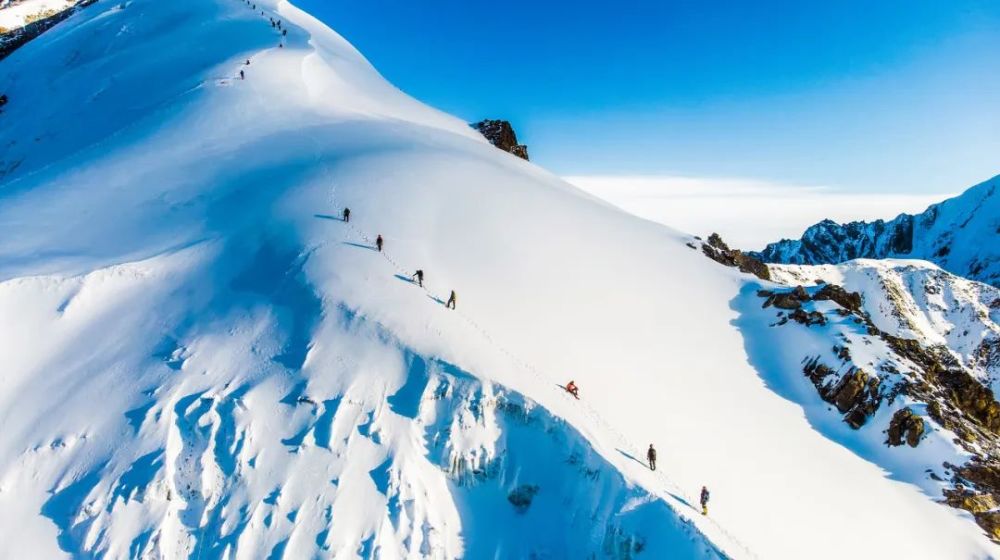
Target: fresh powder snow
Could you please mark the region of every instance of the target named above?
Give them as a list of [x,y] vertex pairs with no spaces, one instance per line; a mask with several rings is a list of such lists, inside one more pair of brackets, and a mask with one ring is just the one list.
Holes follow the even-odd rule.
[[[335,558],[583,558],[987,558],[1000,554],[967,514],[936,503],[932,489],[890,472],[860,443],[814,428],[807,408],[773,385],[773,365],[756,350],[757,333],[746,333],[745,294],[758,283],[689,249],[689,235],[627,215],[521,159],[495,149],[462,121],[422,105],[390,85],[340,36],[288,2],[101,0],[0,61],[0,88],[11,98],[0,118],[0,344],[0,539],[5,557]],[[659,449],[658,470],[648,470],[642,453],[651,442]],[[706,517],[696,501],[703,484],[712,491]],[[581,389],[579,401],[558,386],[572,379]],[[408,278],[419,268],[426,273],[423,290]],[[454,289],[457,309],[443,306]],[[380,233],[385,251],[372,248]]]

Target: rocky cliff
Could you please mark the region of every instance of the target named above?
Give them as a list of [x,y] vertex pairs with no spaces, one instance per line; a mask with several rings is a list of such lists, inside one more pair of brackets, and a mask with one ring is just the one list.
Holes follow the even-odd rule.
[[519,144],[516,135],[509,121],[502,120],[486,119],[471,125],[476,129],[496,147],[523,159],[529,160],[527,146],[523,144]]

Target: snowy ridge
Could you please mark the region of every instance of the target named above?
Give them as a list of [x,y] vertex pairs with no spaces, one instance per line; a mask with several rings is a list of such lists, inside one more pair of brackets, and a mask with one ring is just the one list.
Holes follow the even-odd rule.
[[907,258],[928,260],[955,274],[1000,287],[1000,244],[984,242],[1000,236],[1000,175],[968,189],[958,196],[930,206],[922,214],[902,214],[890,221],[853,222],[842,225],[826,220],[808,228],[800,240],[784,240],[770,244],[762,251],[752,255],[766,262],[793,264],[833,264],[859,258]]
[[[881,466],[813,427],[798,406],[770,388],[739,324],[741,295],[755,283],[689,249],[687,235],[628,216],[524,161],[497,150],[461,121],[420,104],[392,87],[342,38],[288,3],[248,5],[239,0],[125,3],[98,1],[0,62],[10,102],[0,117],[0,280],[0,423],[0,538],[9,557],[421,557],[802,558],[881,556],[983,558],[999,551],[965,513],[936,504],[924,488],[886,478]],[[656,473],[635,456],[651,442],[661,451]],[[691,500],[704,483],[713,491],[707,518]],[[582,388],[579,402],[555,385],[571,378]],[[424,292],[407,278],[418,267],[427,273]],[[440,302],[455,289],[459,309],[447,311]],[[387,241],[381,256],[370,244],[377,233]],[[354,210],[349,225],[338,219],[343,205]]]
[[868,312],[877,327],[896,336],[920,341],[924,345],[944,348],[996,394],[1000,394],[1000,290],[991,286],[968,280],[947,272],[925,261],[860,259],[839,265],[798,266],[792,265],[770,265],[770,271],[775,280],[792,286],[814,284],[818,281],[840,285],[849,291],[862,293],[864,297],[864,310]]
[[921,486],[928,494],[973,514],[981,526],[995,538],[1000,537],[998,493],[994,473],[1000,472],[1000,408],[995,399],[1000,347],[1000,290],[950,274],[925,261],[859,260],[835,266],[770,265],[770,277],[788,287],[744,292],[742,327],[755,354],[768,365],[762,368],[770,386],[803,406],[816,428],[888,470],[896,478]]

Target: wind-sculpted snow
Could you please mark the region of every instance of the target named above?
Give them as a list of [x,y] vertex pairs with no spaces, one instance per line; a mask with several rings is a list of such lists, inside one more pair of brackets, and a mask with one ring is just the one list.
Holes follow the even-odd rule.
[[784,240],[768,245],[762,252],[752,254],[766,262],[794,264],[833,264],[855,259],[907,258],[928,260],[957,275],[1000,287],[1000,243],[995,242],[1000,236],[1000,177],[995,177],[969,189],[961,195],[933,205],[919,215],[902,214],[892,220],[841,224],[826,220],[808,228],[800,240]]
[[[36,384],[10,397],[36,404],[58,403],[59,417],[46,419],[46,427],[5,423],[14,442],[42,441],[5,461],[3,495],[43,499],[38,512],[56,526],[53,543],[20,540],[22,549],[45,555],[61,550],[75,557],[256,557],[262,552],[293,557],[324,555],[475,557],[496,551],[508,557],[598,555],[620,558],[679,551],[692,558],[722,555],[665,501],[629,482],[575,430],[529,400],[438,359],[422,356],[402,346],[389,332],[341,304],[325,305],[314,297],[303,297],[302,269],[268,246],[247,255],[248,269],[236,271],[225,292],[202,288],[201,275],[221,254],[201,244],[175,254],[95,272],[69,282],[45,276],[2,284],[2,300],[33,301],[22,317],[33,318],[76,289],[60,320],[85,312],[87,294],[110,288],[101,285],[116,279],[115,293],[135,289],[151,297],[135,304],[147,313],[174,298],[144,290],[155,279],[172,278],[174,290],[213,293],[184,296],[185,303],[204,297],[208,305],[190,316],[161,317],[169,322],[123,333],[105,322],[106,334],[129,336],[88,364],[83,385],[80,372],[67,366],[49,371],[45,385],[76,384],[71,391],[35,393]],[[299,317],[313,318],[324,335],[310,340],[305,361],[289,362],[288,355],[298,346]],[[166,354],[150,331],[170,330],[172,351]],[[514,504],[519,487],[538,492],[524,504]],[[257,284],[247,284],[245,271],[254,270]],[[262,253],[274,266],[261,268]],[[116,307],[105,299],[90,304]],[[8,399],[5,410],[17,409]]]
[[[0,543],[12,558],[108,557],[221,558],[380,557],[842,558],[847,557],[982,558],[999,550],[966,515],[936,503],[917,487],[888,479],[882,467],[816,431],[798,406],[760,379],[731,304],[750,280],[689,249],[690,236],[627,216],[529,163],[495,149],[464,123],[420,104],[392,87],[342,38],[286,2],[132,0],[124,3],[97,2],[0,62],[1,87],[11,98],[0,117],[0,357]],[[705,517],[693,498],[704,484],[713,494]],[[655,473],[642,460],[650,442],[660,450]],[[582,390],[577,401],[559,387],[572,378]],[[426,273],[423,290],[408,279],[418,267]],[[451,290],[457,291],[457,310],[443,307]],[[345,205],[353,209],[349,224],[338,219]],[[379,233],[386,242],[382,253],[371,246]]]

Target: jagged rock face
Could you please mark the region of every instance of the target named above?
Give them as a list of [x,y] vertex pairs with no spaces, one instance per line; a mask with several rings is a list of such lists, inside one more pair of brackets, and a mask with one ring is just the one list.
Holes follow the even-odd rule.
[[883,396],[880,391],[880,379],[857,368],[852,368],[850,372],[840,377],[839,381],[827,382],[828,377],[835,374],[833,369],[819,362],[817,357],[804,365],[803,373],[812,381],[822,399],[835,405],[847,423],[856,430],[864,425],[875,412],[881,403]]
[[766,280],[770,279],[770,274],[766,264],[737,250],[731,249],[727,245],[717,233],[712,233],[708,238],[707,243],[703,243],[701,247],[704,254],[713,260],[727,266],[736,267],[743,272],[751,274],[761,279]]
[[904,408],[897,411],[893,416],[887,433],[888,435],[887,444],[891,446],[900,446],[904,441],[911,447],[917,447],[925,431],[924,421],[909,408]]
[[839,224],[830,220],[825,220],[808,228],[799,240],[783,240],[768,245],[763,251],[749,253],[764,262],[794,264],[832,264],[859,258],[877,259],[898,257],[928,260],[955,274],[1000,287],[1000,243],[984,243],[985,240],[1000,238],[1000,177],[995,177],[968,190],[959,196],[931,206],[919,215],[901,214],[893,220]]
[[505,120],[486,119],[471,125],[475,128],[495,146],[525,160],[529,160],[527,149],[526,145],[518,143],[516,135],[510,123]]
[[889,261],[859,260],[839,265],[802,266],[792,265],[769,265],[773,278],[787,285],[821,282],[826,284],[813,298],[834,301],[846,310],[860,316],[868,314],[871,321],[871,334],[884,333],[898,352],[917,360],[923,360],[921,347],[936,347],[941,356],[932,359],[966,371],[997,394],[1000,389],[1000,290],[988,285],[968,280],[942,270],[928,263],[909,261]]

